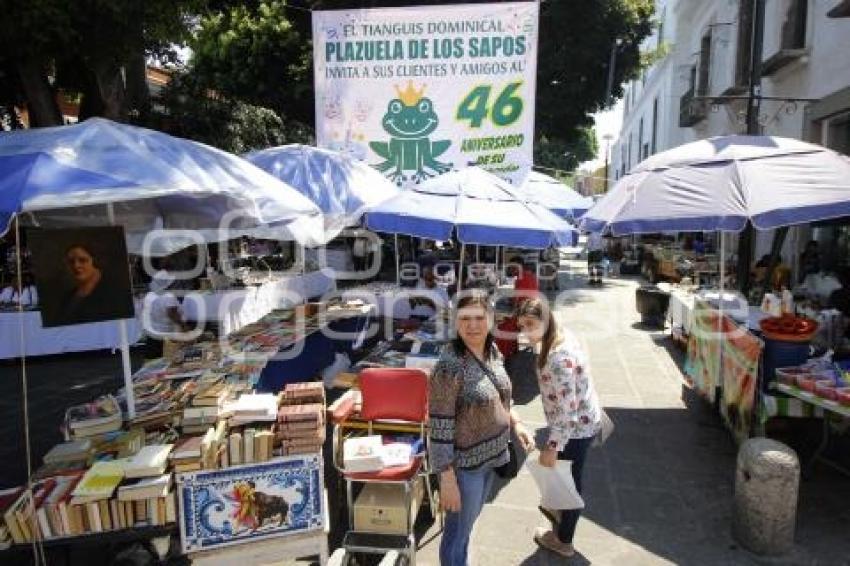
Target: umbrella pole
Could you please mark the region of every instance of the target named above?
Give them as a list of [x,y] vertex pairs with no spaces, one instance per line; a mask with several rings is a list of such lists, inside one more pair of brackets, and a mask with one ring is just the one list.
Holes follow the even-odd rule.
[[[121,343],[121,352],[128,416],[128,420],[134,419],[136,415],[130,356],[126,322],[123,318],[118,321],[119,332]],[[115,225],[114,206],[110,202],[107,206],[110,225]]]
[[714,388],[719,387],[723,382],[723,342],[722,329],[724,328],[723,321],[725,286],[725,233],[721,231],[720,236],[719,272],[720,278],[719,286],[720,292],[718,326],[718,380]]
[[458,294],[462,289],[463,269],[465,251],[465,243],[462,243],[461,251],[460,256],[459,268],[457,284],[457,290]]
[[398,234],[394,234],[395,259],[396,267],[396,282],[397,286],[400,286],[400,264],[399,255],[398,238]]

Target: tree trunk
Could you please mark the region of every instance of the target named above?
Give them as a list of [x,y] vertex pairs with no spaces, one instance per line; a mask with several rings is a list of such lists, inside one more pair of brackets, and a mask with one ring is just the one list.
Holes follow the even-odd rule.
[[95,115],[120,122],[126,122],[128,117],[126,105],[126,92],[122,68],[108,57],[101,60],[91,60],[89,66],[89,75],[87,79],[80,111],[80,122]]
[[16,65],[27,104],[30,127],[36,127],[55,126],[63,124],[63,118],[56,100],[55,94],[48,81],[45,71],[46,66],[36,59],[29,58],[17,60]]

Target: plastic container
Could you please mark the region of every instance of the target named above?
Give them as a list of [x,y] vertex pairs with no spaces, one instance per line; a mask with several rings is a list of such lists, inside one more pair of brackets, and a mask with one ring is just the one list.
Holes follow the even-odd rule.
[[834,401],[837,400],[837,396],[835,384],[832,380],[819,380],[815,382],[814,394],[819,397],[825,399]]
[[814,392],[815,387],[818,380],[817,378],[810,374],[806,374],[804,375],[799,375],[797,378],[797,386],[802,390],[810,392]]
[[776,380],[780,383],[791,386],[797,385],[797,378],[800,376],[806,376],[810,374],[809,370],[799,367],[789,367],[785,368],[776,368],[775,372]]

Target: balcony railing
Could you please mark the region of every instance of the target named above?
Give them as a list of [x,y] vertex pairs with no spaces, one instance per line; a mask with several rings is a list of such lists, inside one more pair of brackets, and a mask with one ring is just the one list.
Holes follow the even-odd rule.
[[705,119],[707,115],[707,104],[705,99],[701,98],[696,98],[693,90],[688,90],[680,99],[679,127],[692,127]]

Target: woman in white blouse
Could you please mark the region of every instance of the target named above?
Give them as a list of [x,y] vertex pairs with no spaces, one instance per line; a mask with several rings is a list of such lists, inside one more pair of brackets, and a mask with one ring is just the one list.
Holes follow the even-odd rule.
[[[539,461],[542,466],[553,467],[558,459],[572,461],[571,471],[578,492],[582,493],[582,473],[588,449],[601,428],[601,410],[591,377],[586,357],[574,337],[559,329],[546,302],[540,298],[533,298],[523,302],[518,309],[517,320],[519,331],[538,349],[537,376],[546,418],[549,428],[549,437],[540,452]],[[552,522],[553,530],[538,529],[533,538],[539,545],[565,557],[574,556],[573,538],[581,510],[549,510],[541,507],[541,511]]]

